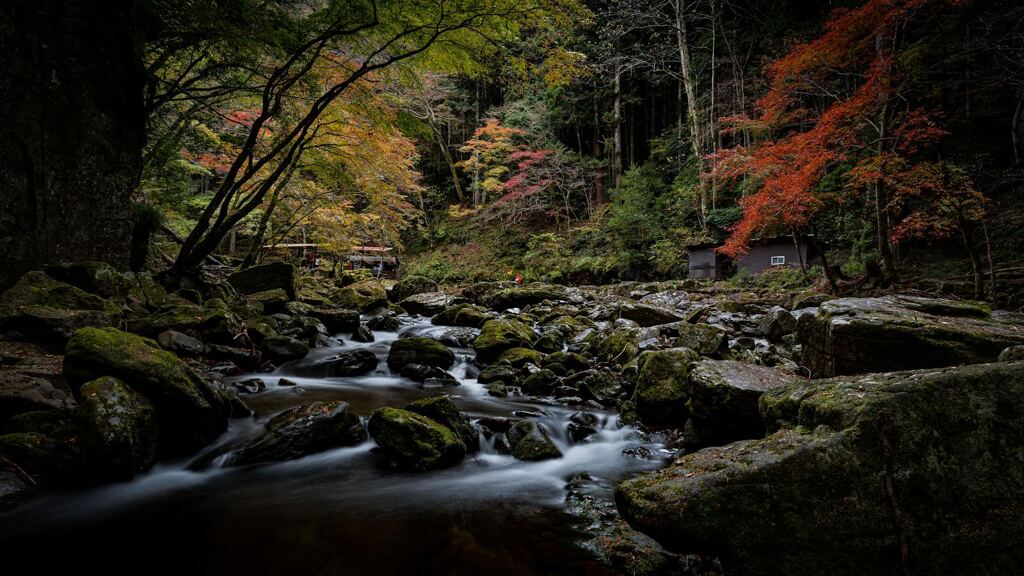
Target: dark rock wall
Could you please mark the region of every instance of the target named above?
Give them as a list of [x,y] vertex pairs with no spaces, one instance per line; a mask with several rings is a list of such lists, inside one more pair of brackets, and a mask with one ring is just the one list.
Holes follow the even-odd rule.
[[0,2],[0,142],[0,290],[12,285],[21,274],[44,264],[68,260],[102,260],[124,269],[127,265],[130,232],[129,199],[139,184],[144,140],[143,72],[133,33],[133,0],[106,0],[102,2],[41,0],[33,2]]

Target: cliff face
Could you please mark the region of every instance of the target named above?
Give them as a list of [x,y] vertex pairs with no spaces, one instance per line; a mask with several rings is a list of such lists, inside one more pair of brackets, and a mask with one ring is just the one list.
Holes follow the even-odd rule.
[[126,267],[130,234],[129,199],[139,184],[144,140],[143,71],[135,41],[133,23],[134,2],[130,0],[80,1],[2,3],[0,12],[0,118],[0,290],[13,284],[23,273],[49,263],[72,260],[101,260],[122,268]]

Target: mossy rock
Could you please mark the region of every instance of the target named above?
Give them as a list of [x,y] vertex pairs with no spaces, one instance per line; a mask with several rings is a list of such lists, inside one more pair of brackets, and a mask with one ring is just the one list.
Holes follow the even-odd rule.
[[408,276],[397,282],[388,292],[388,297],[391,302],[400,302],[413,295],[429,292],[434,292],[438,291],[438,283],[426,277],[418,276]]
[[413,338],[404,338],[394,341],[391,346],[387,359],[388,366],[394,371],[398,371],[406,365],[412,363],[438,367],[445,369],[453,365],[455,357],[454,353],[446,346],[430,338],[415,337]]
[[151,402],[116,378],[102,377],[84,384],[79,392],[78,420],[81,426],[80,446],[87,465],[96,477],[111,480],[130,479],[136,474],[149,470],[155,460],[159,437],[155,410]]
[[157,337],[160,333],[171,330],[187,334],[203,341],[229,345],[235,343],[235,338],[241,330],[241,322],[228,308],[217,306],[175,305],[128,322],[128,331],[151,338]]
[[1024,441],[1024,364],[992,364],[855,376],[788,384],[771,388],[761,397],[762,410],[770,436],[703,450],[683,457],[662,471],[623,482],[616,490],[617,507],[629,523],[677,552],[719,555],[726,573],[760,575],[905,574],[909,559],[916,574],[1005,574],[1017,572],[1024,557],[1024,501],[1021,497],[1024,475],[1018,463]]
[[52,409],[65,409],[73,407],[75,403],[64,390],[57,388],[49,380],[14,370],[0,371],[0,426],[14,415],[24,412]]
[[86,481],[88,476],[80,454],[73,441],[58,439],[35,432],[20,432],[0,435],[0,455],[12,462],[31,477],[36,484],[43,487],[60,487],[80,485]]
[[691,349],[704,356],[720,356],[728,350],[728,333],[721,327],[703,323],[693,324],[684,323],[673,324],[677,337],[677,346]]
[[502,382],[508,385],[516,385],[520,378],[520,371],[510,365],[498,364],[485,367],[478,375],[477,380],[480,384],[488,384],[494,382]]
[[544,355],[538,351],[527,348],[518,347],[506,350],[501,353],[496,361],[501,362],[505,362],[516,368],[522,368],[527,364],[531,364],[538,366],[543,362]]
[[544,359],[543,365],[546,367],[547,364],[556,363],[561,364],[571,371],[576,371],[585,370],[590,367],[590,362],[581,354],[570,352],[559,351],[547,355]]
[[528,305],[537,304],[547,300],[558,301],[566,299],[566,292],[563,287],[551,285],[538,285],[504,289],[490,295],[487,299],[487,306],[492,309],[501,311],[513,308],[522,308]]
[[419,399],[407,405],[405,409],[425,416],[443,425],[458,435],[470,453],[479,449],[479,434],[477,430],[470,422],[466,415],[460,412],[449,396],[443,395]]
[[272,262],[235,272],[228,277],[228,282],[236,289],[243,294],[253,294],[277,288],[284,290],[289,300],[297,300],[297,270],[294,265],[283,262]]
[[436,325],[451,326],[462,326],[466,327],[479,328],[487,321],[493,318],[493,314],[491,314],[481,307],[471,304],[459,304],[449,307],[432,317],[432,323]]
[[485,322],[482,327],[480,335],[474,340],[474,347],[480,359],[485,362],[491,362],[497,359],[503,351],[513,348],[531,348],[534,340],[534,332],[529,326],[516,320],[506,319],[495,319]]
[[521,384],[521,388],[524,393],[534,395],[547,395],[551,393],[558,382],[558,378],[553,371],[546,369],[541,369],[529,375]]
[[89,261],[77,262],[45,266],[46,274],[58,281],[72,285],[85,291],[107,299],[123,299],[131,290],[132,278],[120,272],[109,264],[103,262]]
[[384,454],[396,465],[401,468],[420,471],[444,467],[456,464],[463,458],[466,452],[466,446],[455,432],[428,417],[407,410],[385,407],[374,411],[368,422],[368,430]]
[[309,353],[309,346],[304,342],[288,336],[271,336],[264,339],[261,345],[261,349],[265,357],[276,364],[280,364],[303,358]]
[[562,454],[541,426],[531,420],[522,420],[512,425],[506,435],[514,458],[525,461],[538,461],[550,459],[561,458]]
[[691,363],[699,359],[699,355],[689,348],[675,348],[646,353],[639,370],[636,389],[632,398],[636,413],[644,424],[654,427],[683,427],[688,416],[687,403],[689,399],[689,387],[688,380]]
[[229,460],[230,465],[241,465],[292,460],[334,448],[360,444],[367,437],[360,418],[352,410],[348,403],[341,401],[319,401],[289,409],[273,417],[267,424],[263,433],[243,446]]
[[80,389],[82,384],[103,376],[112,376],[121,380],[152,402],[156,408],[159,423],[161,451],[167,455],[188,453],[203,447],[226,430],[228,417],[231,411],[231,399],[225,396],[224,391],[208,383],[172,353],[163,350],[152,340],[111,328],[85,328],[76,332],[65,350],[63,373],[75,391]]
[[423,292],[407,297],[400,302],[400,306],[410,315],[431,316],[443,312],[447,306],[451,303],[452,298],[444,292]]
[[306,313],[306,315],[315,318],[321,322],[329,333],[334,334],[340,334],[351,333],[360,327],[360,316],[358,311],[354,309],[345,309],[321,307],[311,307]]
[[276,288],[254,293],[247,296],[247,300],[260,304],[266,313],[275,313],[284,309],[286,304],[290,302],[288,294],[283,288]]
[[604,334],[598,334],[590,344],[589,352],[599,361],[624,365],[639,354],[638,331],[634,329],[617,329]]
[[111,326],[120,315],[119,308],[103,298],[80,289],[72,285],[57,281],[40,271],[32,271],[23,275],[16,284],[0,295],[0,329],[17,331],[34,340],[55,346],[63,346],[76,329],[91,326]]

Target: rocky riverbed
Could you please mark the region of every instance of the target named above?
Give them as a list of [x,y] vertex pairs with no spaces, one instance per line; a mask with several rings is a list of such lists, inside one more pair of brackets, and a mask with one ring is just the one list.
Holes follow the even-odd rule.
[[[973,303],[902,295],[841,299],[811,291],[797,294],[740,293],[694,281],[583,287],[486,283],[446,292],[421,277],[391,285],[351,278],[307,283],[287,264],[262,265],[221,280],[209,277],[169,293],[147,274],[123,274],[89,262],[30,272],[0,299],[0,508],[0,536],[38,560],[42,542],[61,537],[74,553],[48,561],[97,563],[128,573],[152,555],[166,557],[165,571],[273,573],[275,566],[299,566],[302,573],[478,573],[499,562],[517,574],[568,573],[697,574],[948,573],[961,566],[980,573],[1002,573],[1021,562],[1024,484],[1024,316]],[[183,555],[166,546],[170,526],[192,549]],[[105,549],[98,534],[116,534],[129,548]]]

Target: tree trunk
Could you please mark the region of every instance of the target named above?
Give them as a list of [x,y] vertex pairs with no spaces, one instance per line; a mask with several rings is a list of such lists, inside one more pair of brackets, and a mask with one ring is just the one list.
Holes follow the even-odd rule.
[[[703,159],[704,151],[701,114],[696,93],[696,81],[692,67],[687,31],[687,24],[685,0],[673,0],[675,11],[676,36],[681,65],[681,73],[683,86],[686,97],[688,123],[691,140],[691,146],[698,164],[698,172],[703,174]],[[707,193],[704,186],[700,186],[699,212],[702,229],[706,227],[705,221],[707,210]]]
[[616,188],[620,187],[621,183],[623,169],[622,160],[622,120],[621,109],[622,105],[621,98],[621,71],[617,66],[614,78],[614,143],[612,154],[613,184]]
[[107,2],[0,2],[0,145],[0,291],[12,285],[24,272],[62,261],[100,260],[122,269],[128,268],[132,222],[129,203],[140,182],[145,131],[143,66],[136,46],[135,3],[128,0],[111,0]]

